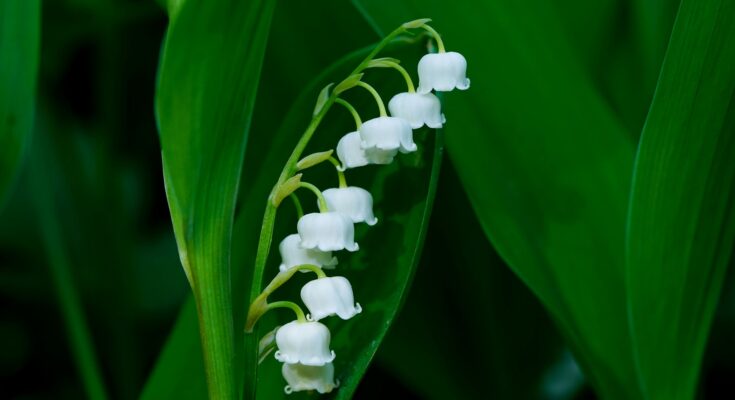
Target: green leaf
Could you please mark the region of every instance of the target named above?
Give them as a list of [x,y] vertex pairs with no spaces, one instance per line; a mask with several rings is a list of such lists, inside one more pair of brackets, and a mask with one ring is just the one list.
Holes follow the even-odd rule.
[[328,160],[332,157],[334,150],[330,150],[326,151],[320,152],[310,154],[306,156],[299,160],[296,166],[298,170],[303,170],[312,167]]
[[40,0],[5,0],[0,5],[0,207],[2,207],[10,187],[14,181],[30,137],[33,125],[40,40]]
[[162,53],[156,97],[156,112],[159,126],[166,191],[182,264],[192,287],[197,306],[210,398],[223,399],[237,398],[241,389],[238,384],[242,376],[242,361],[237,357],[230,277],[230,246],[236,198],[251,116],[274,5],[273,0],[235,1],[219,1],[189,0],[178,5],[169,25]]
[[679,11],[654,98],[642,136],[636,163],[628,223],[627,250],[628,292],[635,352],[644,393],[648,399],[694,399],[705,346],[735,238],[735,213],[733,208],[735,196],[735,134],[735,40],[735,5],[730,1],[685,1]]
[[[429,131],[415,135],[421,149],[420,153],[400,157],[400,161],[389,166],[355,169],[347,172],[348,184],[366,188],[372,193],[380,222],[374,227],[358,227],[357,240],[361,246],[360,252],[352,254],[339,252],[340,265],[335,273],[347,277],[351,281],[358,300],[364,307],[363,313],[349,321],[326,321],[332,332],[332,347],[339,355],[335,362],[336,376],[343,384],[333,395],[337,398],[350,398],[399,308],[419,256],[436,182],[442,147]],[[309,105],[316,91],[325,81],[335,79],[334,70],[318,79],[295,104],[273,142],[280,143],[284,138],[291,148],[308,120]],[[314,150],[334,147],[340,137],[352,129],[352,122],[349,113],[337,108],[328,114],[327,122],[320,127],[309,147]],[[269,356],[260,367],[257,397],[265,399],[282,398],[284,385],[279,364]],[[256,184],[259,193],[256,198],[265,199],[288,151],[270,153],[275,157],[265,162],[261,169],[270,175],[266,184]],[[337,178],[332,165],[323,169],[313,168],[304,173],[304,178],[322,188],[336,186]],[[274,237],[274,242],[295,231],[296,217],[290,207],[282,207],[278,220],[282,221]],[[296,279],[276,292],[274,299],[298,299],[300,287],[304,282],[300,273]],[[262,334],[276,325],[289,322],[290,314],[284,312],[258,322]],[[362,97],[349,101],[362,110],[375,110],[373,99],[359,90],[355,95]],[[279,258],[277,251],[272,251],[266,274],[266,281],[276,275]],[[402,81],[396,78],[386,89],[385,82],[375,83],[382,92],[396,93],[402,88]],[[343,64],[351,70],[359,61],[353,54]],[[415,51],[408,54],[404,51],[399,54],[416,62],[420,56]],[[248,342],[251,346],[257,345],[259,336],[250,336]],[[382,278],[374,279],[375,268],[380,268]],[[313,208],[315,202],[306,200],[307,208]],[[300,197],[312,196],[307,192]],[[414,43],[413,48],[418,51],[418,45]],[[365,51],[357,52],[363,57]],[[330,122],[334,117],[338,123]]]
[[[340,252],[338,269],[328,275],[346,276],[352,284],[356,299],[363,307],[362,313],[348,321],[336,319],[323,320],[330,328],[332,335],[331,347],[338,354],[335,363],[336,379],[340,380],[342,386],[330,396],[339,399],[350,399],[401,306],[420,256],[437,181],[442,149],[440,132],[435,135],[427,131],[415,136],[420,154],[406,155],[389,166],[375,166],[346,172],[348,184],[365,188],[372,193],[379,222],[373,227],[358,226],[357,239],[361,250],[355,253]],[[257,399],[270,399],[287,398],[283,391],[285,384],[280,371],[281,365],[271,355],[262,363],[258,375]],[[338,138],[349,130],[351,120],[343,118],[342,123],[321,129],[311,145],[314,149],[336,144]],[[273,295],[274,299],[298,300],[301,285],[311,278],[299,275]],[[295,231],[296,217],[291,210],[283,210],[278,219],[285,221],[275,235],[275,242]],[[293,318],[288,312],[262,319],[257,323],[263,334],[275,326],[288,322]],[[312,176],[324,188],[336,185],[336,177],[330,164],[320,176]],[[280,257],[274,250],[267,270],[266,281],[275,276]],[[294,110],[308,110],[309,100],[297,102]],[[291,125],[285,124],[280,136],[296,131]],[[366,98],[361,109],[375,108],[370,99]],[[313,209],[315,202],[303,201],[308,206]],[[268,191],[259,190],[263,199]],[[289,397],[304,398],[302,394]],[[307,119],[296,119],[289,122],[303,121]],[[311,195],[307,191],[302,197]]]
[[[539,399],[545,391],[542,381],[542,375],[554,358],[562,353],[561,341],[545,311],[530,291],[505,265],[491,246],[478,223],[451,163],[443,164],[439,188],[423,255],[405,307],[396,321],[377,355],[378,361],[425,399],[480,399]],[[575,390],[581,383],[581,376],[576,376],[576,387],[573,376],[569,390]]]
[[364,74],[360,73],[358,74],[352,75],[346,78],[335,87],[334,92],[338,94],[356,86],[358,82],[360,82]]
[[198,333],[196,306],[191,295],[184,304],[174,327],[140,397],[141,400],[171,399],[184,400],[189,399],[194,400],[207,398],[207,390],[204,365]]
[[642,63],[644,81],[646,92],[655,88],[657,80],[672,31],[672,26],[682,0],[636,0],[631,3],[632,25],[636,48]]
[[319,113],[327,101],[330,95],[329,91],[333,84],[334,83],[329,83],[322,89],[317,98],[317,101],[312,115],[315,116]]
[[[435,185],[441,145],[434,145],[435,137],[426,131],[418,140],[423,154],[403,156],[400,168],[398,164],[382,168],[369,168],[348,173],[349,184],[364,186],[373,191],[376,207],[382,211],[380,224],[358,233],[362,250],[353,256],[354,260],[350,261],[348,255],[339,254],[344,273],[352,282],[358,299],[366,308],[365,312],[350,322],[332,321],[333,346],[340,355],[336,365],[338,378],[344,383],[335,395],[344,399],[351,395],[396,313],[418,257],[432,197]],[[244,267],[235,269],[232,281],[241,282],[253,260],[258,231],[253,221],[259,219],[270,189],[277,178],[284,161],[310,116],[310,105],[319,88],[327,81],[349,71],[368,53],[369,48],[352,54],[327,70],[306,89],[294,105],[276,134],[268,134],[269,140],[263,143],[265,156],[245,163],[261,172],[258,176],[244,177],[243,186],[247,187],[235,225],[234,242],[243,243],[233,252],[233,264]],[[283,388],[284,384],[278,364],[269,356],[264,363],[258,381],[258,398],[284,398]],[[327,123],[317,134],[310,148],[319,149],[333,147],[341,135],[347,132],[352,123],[348,113],[341,114],[337,107],[328,118],[337,118],[338,124]],[[279,220],[285,220],[277,234],[276,240],[295,229],[295,216],[286,202]],[[162,357],[157,368],[157,376],[174,376],[179,367],[171,356],[168,360]],[[323,169],[311,168],[329,182],[324,185],[315,177],[321,188],[337,183],[333,169],[330,165]],[[145,398],[154,398],[164,390],[162,380],[147,384]],[[179,333],[175,331],[163,354],[175,354],[184,351],[175,339]],[[298,299],[298,286],[291,285],[290,289],[285,287],[276,294],[289,299]],[[269,315],[258,323],[264,333],[274,326],[280,314],[274,317]],[[392,279],[374,279],[375,268],[385,269],[392,275]],[[277,251],[272,251],[268,271],[277,272]],[[364,97],[363,108],[372,110],[374,106],[372,98]],[[194,319],[193,310],[182,314],[180,319]],[[409,194],[397,200],[390,193],[404,193],[407,189]],[[393,245],[385,246],[385,237],[392,238]],[[246,371],[248,379],[255,378],[251,371]],[[250,295],[241,292],[240,297],[246,300]],[[177,393],[187,399],[189,393]],[[396,87],[400,87],[401,81],[395,80]],[[417,54],[411,54],[412,58],[418,59]],[[181,321],[177,326],[186,327]]]
[[420,15],[439,16],[432,24],[442,35],[448,50],[461,52],[468,61],[468,75],[473,85],[468,91],[447,93],[445,105],[447,149],[483,228],[500,255],[546,306],[569,342],[586,375],[601,397],[635,399],[639,397],[627,321],[624,280],[624,240],[626,211],[634,148],[630,136],[595,89],[583,67],[583,63],[555,18],[548,2],[537,1],[521,6],[510,0],[482,3],[448,3],[435,0],[422,2],[420,7],[408,2],[359,2],[381,31],[400,21]]
[[[423,133],[424,137],[417,142],[424,153],[416,165],[394,165],[390,168],[383,168],[377,174],[376,182],[368,188],[374,196],[378,208],[383,215],[381,225],[367,233],[362,241],[363,253],[344,274],[351,279],[354,289],[364,307],[362,315],[346,324],[335,324],[332,347],[341,350],[341,358],[335,362],[342,385],[335,396],[339,399],[350,399],[396,316],[403,301],[420,258],[432,208],[438,180],[443,148],[441,131]],[[399,199],[396,193],[402,193]],[[375,274],[379,268],[379,277]]]
[[[338,354],[334,364],[337,378],[342,384],[332,397],[339,399],[350,399],[402,304],[420,256],[435,193],[442,153],[441,134],[427,131],[416,135],[417,144],[421,149],[417,156],[406,155],[389,166],[369,167],[362,171],[348,171],[347,178],[348,184],[366,188],[373,194],[378,221],[377,225],[358,230],[359,252],[349,254],[345,252],[338,252],[339,264],[334,272],[327,274],[347,277],[352,284],[356,299],[363,307],[363,312],[349,321],[335,320],[323,320],[330,328],[332,335],[331,347]],[[261,366],[261,380],[270,383],[258,385],[258,398],[268,399],[285,398],[279,363],[269,356]],[[298,299],[300,287],[306,281],[298,276],[288,287],[275,293],[279,299]],[[348,129],[331,128],[319,132],[320,137],[314,143],[314,148],[322,148],[317,143],[335,143],[340,134],[346,133]],[[290,221],[276,240],[295,230],[295,216],[287,217]],[[328,181],[323,187],[335,186],[337,181],[328,167]],[[265,332],[275,324],[260,320],[261,331]],[[270,270],[272,278],[275,274],[278,257],[273,257]],[[280,324],[288,322],[292,315],[277,315]]]
[[[243,174],[239,198],[241,207],[237,215],[233,233],[233,243],[238,243],[233,248],[232,258],[233,272],[232,276],[233,286],[240,289],[251,287],[249,281],[260,225],[252,222],[262,218],[262,208],[283,164],[300,133],[301,124],[310,117],[308,106],[313,100],[315,91],[328,79],[337,76],[337,71],[349,71],[370,49],[365,49],[341,58],[334,66],[327,68],[330,59],[326,58],[334,49],[316,48],[323,51],[322,64],[306,64],[291,73],[282,59],[293,56],[298,57],[294,49],[302,49],[305,54],[314,51],[294,44],[295,39],[312,40],[296,34],[308,27],[299,25],[304,23],[303,16],[307,11],[320,15],[324,10],[304,3],[303,10],[279,9],[274,22],[275,26],[289,28],[274,30],[269,41],[269,47],[275,51],[267,57],[264,72],[266,82],[281,82],[287,89],[311,79],[312,83],[300,93],[285,92],[278,100],[271,96],[258,96],[260,113],[254,115],[255,134],[250,136],[244,171],[258,171],[258,174]],[[205,388],[202,354],[190,351],[192,344],[200,342],[196,328],[196,308],[190,300],[188,305],[183,308],[141,397],[149,400],[168,399],[200,399],[206,395],[206,391],[189,390],[189,386],[196,388]],[[244,290],[235,290],[233,294],[236,332],[242,331],[249,293]],[[180,385],[173,381],[178,376],[192,377],[188,385]],[[289,104],[294,102],[299,105],[290,107],[302,113],[284,111],[284,103]],[[246,371],[246,382],[253,382],[255,377],[254,371]],[[353,28],[359,23],[359,15],[356,22],[346,23],[344,29]],[[262,94],[269,94],[275,87],[270,86],[261,88]],[[358,40],[359,36],[349,37],[350,47]],[[323,36],[327,38],[334,32],[324,32]],[[283,384],[280,380],[277,384],[282,391]],[[243,341],[240,333],[238,342]],[[320,77],[313,77],[321,72]]]

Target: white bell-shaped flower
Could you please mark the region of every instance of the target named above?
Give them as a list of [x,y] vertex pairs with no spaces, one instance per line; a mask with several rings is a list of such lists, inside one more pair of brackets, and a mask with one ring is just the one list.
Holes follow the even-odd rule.
[[300,364],[292,364],[284,363],[282,367],[282,375],[288,384],[284,389],[285,393],[289,394],[300,391],[315,390],[322,394],[328,393],[338,386],[334,379],[334,367],[332,363],[327,363],[322,366],[311,366]]
[[343,277],[336,276],[316,279],[309,282],[302,287],[301,294],[302,300],[309,310],[310,314],[307,318],[314,321],[317,321],[328,316],[336,315],[345,320],[349,319],[362,311],[361,305],[355,304],[352,287],[349,281]]
[[299,363],[310,366],[322,366],[333,361],[335,357],[335,353],[329,349],[331,337],[329,330],[326,326],[318,322],[306,322],[292,321],[279,328],[276,334],[276,342],[278,349],[275,354],[276,360],[286,363],[291,364]]
[[342,165],[338,169],[342,170],[364,166],[370,164],[390,164],[398,151],[392,150],[385,152],[371,152],[368,154],[361,146],[361,140],[359,132],[355,131],[347,134],[340,139],[336,149],[337,155]]
[[373,148],[369,148],[364,150],[367,158],[372,161],[371,164],[378,164],[383,165],[390,164],[398,153],[398,149],[388,150],[380,149],[375,147]]
[[364,166],[370,164],[364,151],[360,145],[361,140],[358,132],[356,131],[347,134],[340,139],[336,148],[337,155],[342,165],[342,170],[352,168]]
[[[337,257],[332,256],[332,251],[322,251],[318,249],[307,249],[301,246],[301,239],[299,234],[291,234],[282,240],[279,247],[282,262],[280,266],[280,271],[284,272],[293,267],[306,264],[309,264],[325,268],[334,268],[338,263]],[[310,271],[303,270],[304,273]]]
[[432,90],[441,91],[450,91],[456,88],[462,90],[468,89],[470,85],[470,81],[466,76],[467,63],[465,58],[460,54],[456,52],[446,52],[442,53],[427,54],[422,57],[418,65],[419,85],[417,89],[417,93],[427,93]]
[[312,249],[316,248],[322,251],[335,251],[345,249],[349,251],[357,251],[359,248],[358,244],[354,242],[354,224],[348,216],[338,212],[326,212],[322,213],[313,213],[307,214],[300,218],[297,225],[297,229],[301,240],[301,247],[308,249]]
[[413,133],[411,127],[407,121],[401,118],[385,116],[372,119],[364,123],[359,130],[361,140],[361,147],[366,150],[366,155],[375,157],[378,154],[390,154],[391,151],[394,156],[396,150],[405,153],[416,151],[417,147],[413,140]]
[[323,194],[329,210],[341,213],[349,217],[354,223],[365,222],[371,226],[377,224],[377,219],[373,213],[373,200],[372,196],[367,190],[357,187],[347,187],[345,188],[333,188],[325,190]]
[[441,111],[441,104],[439,98],[432,93],[427,93],[423,94],[406,92],[395,95],[390,101],[388,105],[390,112],[392,116],[404,119],[408,122],[413,129],[417,129],[424,125],[434,129],[441,128],[446,121],[444,116]]

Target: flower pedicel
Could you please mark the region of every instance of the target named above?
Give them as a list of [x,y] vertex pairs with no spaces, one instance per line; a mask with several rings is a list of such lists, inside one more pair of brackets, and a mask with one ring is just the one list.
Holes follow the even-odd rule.
[[[409,153],[417,150],[412,131],[422,127],[441,128],[445,122],[440,100],[430,90],[445,91],[470,88],[466,74],[467,62],[460,53],[446,52],[439,34],[427,24],[431,20],[421,19],[406,23],[388,35],[362,63],[345,79],[333,88],[329,85],[320,93],[311,123],[297,144],[269,198],[260,237],[253,281],[254,293],[260,292],[258,296],[251,299],[245,330],[250,333],[262,314],[276,308],[289,308],[295,313],[296,319],[266,334],[260,344],[261,360],[276,346],[275,359],[283,363],[282,374],[287,384],[284,389],[287,394],[300,391],[315,391],[321,394],[328,393],[338,387],[333,361],[337,355],[330,347],[331,335],[329,329],[319,321],[334,315],[346,321],[362,312],[361,304],[355,303],[353,289],[347,277],[341,276],[328,277],[323,269],[337,266],[337,258],[331,253],[339,250],[358,251],[360,246],[354,241],[354,223],[364,223],[371,226],[379,222],[373,213],[373,197],[366,189],[347,185],[344,171],[368,165],[390,164],[399,153]],[[438,54],[426,54],[418,64],[419,86],[415,89],[411,77],[395,58],[373,58],[383,47],[402,34],[414,29],[424,29],[432,36],[438,46]],[[355,119],[355,130],[343,136],[336,145],[337,160],[332,156],[333,151],[315,153],[298,160],[328,109],[335,103],[344,106]],[[287,196],[292,198],[298,213],[297,234],[288,235],[280,242],[279,249],[282,260],[278,275],[261,291],[263,274],[268,255],[277,207]],[[389,103],[390,117],[378,91],[362,80],[364,70],[373,68],[391,68],[399,71],[406,81],[407,91],[394,95]],[[317,278],[303,285],[300,296],[310,313],[306,316],[298,304],[288,301],[268,302],[268,296],[291,278],[298,271],[315,273]],[[326,161],[333,163],[339,179],[339,187],[322,191],[302,179],[301,171]],[[363,123],[356,109],[338,95],[355,87],[363,88],[372,95],[378,107],[379,116]],[[305,214],[294,192],[304,187],[316,195],[319,212]]]

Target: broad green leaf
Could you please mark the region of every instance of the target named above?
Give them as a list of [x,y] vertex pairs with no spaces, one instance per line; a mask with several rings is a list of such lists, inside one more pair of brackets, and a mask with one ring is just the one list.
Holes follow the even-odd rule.
[[185,400],[189,399],[193,400],[207,398],[207,391],[203,359],[201,353],[201,346],[198,334],[197,315],[194,299],[191,295],[183,305],[176,323],[140,397],[141,400],[169,399]]
[[[336,364],[339,379],[344,383],[335,396],[345,398],[351,395],[374,354],[401,302],[419,254],[433,191],[435,186],[441,149],[430,132],[424,132],[418,140],[422,150],[421,155],[404,156],[401,162],[382,168],[369,168],[363,171],[348,174],[348,183],[367,187],[372,190],[381,221],[378,226],[363,230],[358,236],[362,250],[354,255],[340,255],[344,275],[351,279],[360,302],[367,308],[359,317],[347,322],[339,321],[330,322],[333,332],[333,346],[340,354],[340,360]],[[258,221],[269,192],[284,161],[309,118],[312,104],[319,88],[337,75],[334,68],[330,68],[308,88],[295,104],[281,128],[265,145],[268,150],[263,161],[255,166],[262,173],[250,180],[235,227],[235,242],[244,244],[233,255],[233,264],[243,264],[243,273],[249,272],[247,267],[253,260],[259,225],[252,221]],[[337,139],[352,128],[349,115],[336,109],[329,118],[336,118],[338,123],[325,123],[306,153],[335,146]],[[258,388],[258,398],[276,398],[282,396],[284,383],[278,365],[271,356],[262,365]],[[312,168],[305,172],[315,178],[320,187],[327,187],[322,181],[334,186],[336,177],[330,164],[323,169]],[[284,203],[281,219],[285,221],[277,232],[276,240],[295,230],[295,217],[288,203]],[[352,69],[367,52],[361,51],[348,57],[336,66],[343,73]],[[277,296],[292,299],[298,299],[298,287],[290,284]],[[384,268],[392,274],[392,279],[371,279],[375,273],[374,268]],[[261,320],[264,333],[286,314]],[[268,271],[277,272],[277,251],[273,251]],[[362,98],[363,109],[375,109],[372,98]],[[145,398],[156,398],[148,393],[164,393],[150,389],[161,385],[149,383]],[[385,237],[394,238],[389,246],[382,243]],[[233,281],[242,281],[237,269]],[[180,318],[193,318],[191,311]],[[396,198],[389,194],[401,192],[402,196]],[[305,207],[311,208],[311,202],[304,201]],[[403,84],[396,76],[395,84]],[[418,60],[414,51],[410,57]],[[169,347],[165,353],[174,353]],[[171,340],[168,346],[176,346]]]
[[679,11],[654,98],[643,132],[636,162],[628,223],[627,254],[628,291],[634,347],[642,386],[647,399],[694,399],[705,345],[735,237],[735,213],[733,207],[735,175],[735,73],[735,5],[730,1],[685,1]]
[[[361,318],[343,324],[332,322],[332,342],[336,352],[343,351],[335,365],[342,386],[336,393],[337,397],[350,396],[354,390],[392,320],[408,283],[421,239],[425,222],[421,215],[428,210],[427,195],[433,191],[428,185],[431,171],[432,153],[432,139],[424,138],[426,145],[419,160],[415,155],[404,157],[409,166],[396,172],[395,167],[355,169],[348,172],[348,183],[366,188],[373,193],[376,208],[380,208],[382,193],[386,186],[402,180],[416,190],[405,193],[399,186],[392,189],[402,193],[402,199],[386,200],[386,207],[402,207],[398,213],[386,212],[386,223],[397,221],[390,226],[368,229],[364,240],[376,240],[380,237],[395,237],[393,246],[361,244],[361,250],[355,255],[340,255],[340,265],[365,267],[365,258],[375,259],[377,265],[394,265],[397,279],[386,282],[353,278],[348,271],[344,273],[352,282],[356,293],[364,286],[370,295],[360,303],[369,304],[369,298],[381,298],[380,308],[375,310],[371,321],[360,323]],[[271,149],[280,147],[283,139],[287,144],[284,151],[267,153],[274,156],[258,169],[268,176],[265,184],[252,186],[260,192],[255,196],[264,202],[289,152],[309,120],[311,107],[319,89],[329,82],[341,80],[360,60],[353,56],[352,61],[343,66],[339,73],[331,72],[318,79],[288,113],[288,118],[273,140],[274,144],[264,143],[264,147]],[[303,154],[334,148],[339,137],[354,129],[350,114],[338,108],[329,113],[327,120],[319,129],[313,141]],[[284,383],[277,363],[270,356],[264,363],[258,376],[258,398],[270,399],[282,396]],[[405,84],[396,71],[368,71],[364,78],[376,86],[387,100],[391,94],[404,90]],[[372,98],[358,87],[345,94],[366,119],[377,111]],[[337,185],[332,165],[326,164],[324,169],[312,168],[304,172],[304,178],[310,181],[316,176],[317,187],[324,188]],[[286,217],[279,214],[280,228],[273,237],[275,245],[286,235],[295,232],[296,218],[285,203]],[[279,320],[281,324],[288,321],[289,313],[276,315],[272,322],[260,321],[261,333],[268,332]],[[277,293],[277,298],[299,300],[298,283]],[[405,50],[398,53],[415,67],[419,57],[419,45],[415,42],[409,55]],[[266,274],[266,282],[275,275],[276,267],[280,262],[274,246]],[[246,344],[253,355],[259,334],[247,338]],[[372,254],[370,247],[381,248],[382,253]],[[258,210],[254,220],[259,221],[262,210]],[[303,201],[308,211],[311,202]],[[254,238],[245,245],[254,246]],[[405,229],[406,234],[398,234],[400,229]],[[354,335],[354,328],[362,335]],[[345,336],[351,331],[354,337]],[[382,262],[384,256],[392,257]],[[299,196],[309,196],[308,192]]]
[[434,17],[433,25],[443,36],[448,50],[461,52],[468,59],[468,76],[473,82],[469,91],[448,93],[445,106],[447,148],[485,233],[506,262],[543,302],[569,342],[588,379],[603,398],[639,399],[625,305],[624,268],[624,238],[627,201],[634,149],[630,136],[594,88],[547,2],[537,1],[521,6],[512,1],[476,3],[447,3],[436,0],[422,2],[420,8],[409,2],[360,2],[361,6],[382,31],[402,20],[423,16]]
[[[637,140],[653,94],[656,76],[640,73],[648,66],[652,53],[641,50],[641,33],[637,29],[642,26],[646,30],[655,26],[661,34],[667,35],[670,31],[670,24],[660,19],[668,14],[660,5],[664,2],[673,3],[677,0],[637,0],[630,2],[611,0],[590,1],[582,0],[558,0],[551,3],[556,12],[555,18],[546,18],[545,24],[554,23],[552,19],[558,19],[574,52],[584,67],[584,72],[632,137]],[[647,13],[647,18],[639,19],[638,11]],[[666,36],[660,36],[663,44],[658,47],[665,48]],[[661,59],[658,58],[654,73],[657,73]]]
[[[435,145],[433,135],[427,131],[415,136],[422,153],[417,156],[406,156],[390,166],[374,167],[347,171],[348,184],[366,188],[373,194],[379,223],[372,227],[359,227],[357,238],[361,250],[352,254],[340,251],[338,269],[333,273],[350,278],[358,302],[363,305],[364,312],[348,321],[329,319],[325,321],[332,331],[332,347],[338,355],[335,361],[336,377],[343,384],[332,396],[336,398],[350,398],[393,320],[402,301],[419,256],[438,174],[441,146]],[[283,391],[285,384],[281,376],[280,365],[270,355],[260,367],[257,399],[270,399],[285,398]],[[313,150],[334,146],[337,139],[351,129],[351,120],[345,111],[337,109],[332,114],[343,113],[340,122],[320,129],[313,143]],[[305,178],[318,180],[318,187],[326,188],[337,184],[331,165],[327,164],[319,174],[317,166],[304,173]],[[278,299],[299,299],[300,286],[307,280],[298,273],[296,278],[273,296]],[[284,204],[284,215],[278,217],[284,221],[276,234],[275,241],[295,231],[296,216]],[[293,318],[290,314],[284,313],[259,322],[263,334],[277,324],[281,325]],[[279,262],[277,252],[273,252],[266,277],[274,276]],[[306,101],[297,102],[293,112],[309,111],[310,95]],[[305,200],[310,193],[300,194],[306,210],[314,209],[315,201]],[[368,97],[358,109],[362,110],[375,108]],[[260,197],[265,199],[269,186],[260,190]],[[283,129],[283,135],[294,129]],[[304,398],[301,394],[290,397]],[[312,97],[317,91],[311,90]],[[313,85],[314,90],[321,85]]]
[[178,5],[171,19],[163,47],[156,96],[156,112],[159,126],[166,191],[182,264],[192,287],[197,306],[210,398],[236,399],[241,389],[238,383],[242,376],[242,361],[237,359],[231,288],[230,246],[236,198],[249,126],[274,4],[273,0],[234,1],[219,1],[189,0]]
[[14,180],[31,134],[33,124],[40,40],[40,0],[5,0],[0,3],[0,208],[5,201],[6,195]]
[[[270,35],[263,78],[268,84],[260,88],[257,111],[253,117],[254,133],[250,136],[244,171],[259,171],[255,174],[243,173],[239,196],[241,207],[238,211],[233,234],[232,274],[236,332],[241,342],[248,293],[244,288],[250,288],[250,272],[262,216],[262,210],[269,192],[302,129],[319,89],[328,79],[338,77],[337,71],[348,71],[367,53],[367,49],[342,59],[333,67],[324,69],[340,57],[340,52],[368,43],[373,37],[367,28],[358,31],[366,34],[345,36],[340,41],[332,38],[333,30],[343,31],[360,26],[361,18],[355,13],[352,20],[348,19],[349,6],[345,5],[330,30],[321,26],[308,37],[298,34],[311,25],[304,15],[325,15],[324,6],[317,7],[304,3],[278,8],[273,23],[276,28]],[[196,388],[204,388],[203,362],[200,353],[190,351],[192,343],[198,343],[198,332],[192,329],[196,324],[196,310],[193,304],[184,308],[144,390],[142,398],[154,400],[165,398],[200,399],[206,395],[206,391],[189,390],[190,386]],[[182,375],[199,380],[189,385],[176,385],[169,380]],[[320,39],[330,40],[330,46],[308,47],[309,42]],[[303,113],[289,113],[288,105],[294,102],[298,96],[298,106],[290,107]],[[293,59],[301,59],[301,68],[291,69]],[[246,381],[254,380],[254,372],[246,371]],[[277,382],[281,391],[283,382]]]
[[[452,165],[448,162],[444,164],[423,256],[405,306],[377,355],[378,361],[424,398],[429,399],[461,398],[538,399],[548,391],[542,383],[542,374],[552,363],[553,358],[561,354],[561,341],[545,311],[535,297],[503,263],[492,248],[477,221]],[[576,386],[570,385],[569,390],[577,389],[582,378],[577,376]],[[543,398],[556,398],[547,393]]]
[[[357,240],[361,249],[355,253],[338,252],[339,264],[334,272],[327,274],[347,277],[352,284],[356,299],[363,307],[363,312],[348,321],[333,319],[324,320],[332,332],[331,346],[338,355],[334,363],[337,378],[342,384],[334,393],[332,398],[347,399],[351,397],[396,315],[404,298],[420,256],[437,181],[442,149],[440,133],[426,130],[414,136],[421,151],[415,155],[405,155],[391,165],[347,171],[348,184],[366,188],[372,193],[379,223],[371,227],[358,227]],[[285,398],[279,363],[271,356],[261,366],[258,398],[267,399]],[[338,138],[352,129],[348,118],[345,123],[322,130],[314,144],[314,149],[335,145]],[[299,276],[273,296],[279,299],[299,299],[299,291],[306,279]],[[325,188],[336,186],[336,178],[330,164],[323,173],[311,175],[324,182],[318,186]],[[276,242],[286,235],[295,231],[296,216],[286,214],[283,219],[287,221],[276,236]],[[270,276],[274,276],[279,261],[276,253],[269,265]],[[277,316],[278,324],[285,324],[294,318],[285,313]],[[260,332],[267,332],[274,324],[261,321],[264,325]],[[306,208],[314,209],[314,201],[305,200]],[[376,108],[369,101],[361,110]],[[304,179],[310,179],[312,168],[304,173]],[[309,195],[308,191],[300,196],[306,199]]]
[[636,51],[641,62],[644,90],[649,93],[655,88],[656,84],[672,30],[672,25],[677,14],[677,10],[682,2],[678,0],[635,0],[630,3],[630,7],[632,34],[635,41]]

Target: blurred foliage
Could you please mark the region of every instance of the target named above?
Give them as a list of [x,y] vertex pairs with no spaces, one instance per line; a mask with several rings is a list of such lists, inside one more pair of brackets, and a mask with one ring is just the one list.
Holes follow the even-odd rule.
[[[233,309],[236,332],[241,325],[250,277],[245,267],[254,254],[262,202],[311,110],[322,79],[336,78],[349,54],[372,43],[404,20],[432,16],[448,47],[467,56],[472,89],[445,95],[447,149],[423,253],[412,289],[354,397],[547,399],[636,398],[641,376],[648,398],[667,398],[673,381],[682,385],[677,398],[733,398],[735,365],[735,274],[725,272],[732,252],[732,26],[733,7],[726,1],[685,1],[686,19],[677,21],[676,52],[666,53],[679,2],[670,0],[538,1],[329,1],[277,2],[255,99],[233,227]],[[164,189],[159,139],[153,110],[156,79],[169,12],[180,12],[188,1],[116,0],[62,0],[41,2],[41,36],[35,107],[29,96],[33,93],[35,26],[7,13],[21,2],[31,12],[35,2],[6,0],[0,8],[0,113],[20,109],[18,131],[0,131],[0,142],[11,136],[16,147],[0,146],[0,196],[8,190],[0,215],[0,384],[5,399],[139,398],[145,387],[145,398],[202,398],[206,391],[195,307],[180,263]],[[649,252],[634,259],[638,315],[657,315],[635,329],[647,329],[638,371],[628,334],[625,227],[634,156],[641,131],[644,135],[635,176],[644,219],[633,244]],[[334,112],[315,151],[330,144],[351,122],[348,115]],[[260,377],[261,396],[281,390],[284,383],[269,359]],[[400,76],[377,70],[372,77],[386,92],[399,90]],[[423,50],[412,44],[391,54],[414,62]],[[411,199],[391,204],[387,198],[382,213],[410,211]],[[286,233],[294,214],[285,206],[279,235]],[[407,191],[404,180],[390,180],[391,193]],[[320,186],[334,178],[325,169],[315,172]],[[374,110],[370,99],[355,95],[361,110]],[[354,181],[369,183],[374,171],[359,172]],[[367,281],[362,288],[373,296],[386,295]],[[372,261],[364,280],[378,278]],[[672,290],[680,294],[676,304],[664,300]],[[280,314],[262,322],[267,326],[282,320]],[[709,313],[715,313],[707,346]],[[670,307],[659,315],[650,304]],[[671,351],[689,349],[686,360]],[[700,372],[697,359],[702,347],[705,353]],[[429,183],[425,175],[410,186]],[[26,162],[18,161],[26,142]],[[246,55],[246,42],[234,53]]]
[[0,77],[0,208],[4,204],[7,192],[15,177],[31,135],[35,105],[35,95],[39,57],[40,27],[40,0],[7,0],[0,3]]

